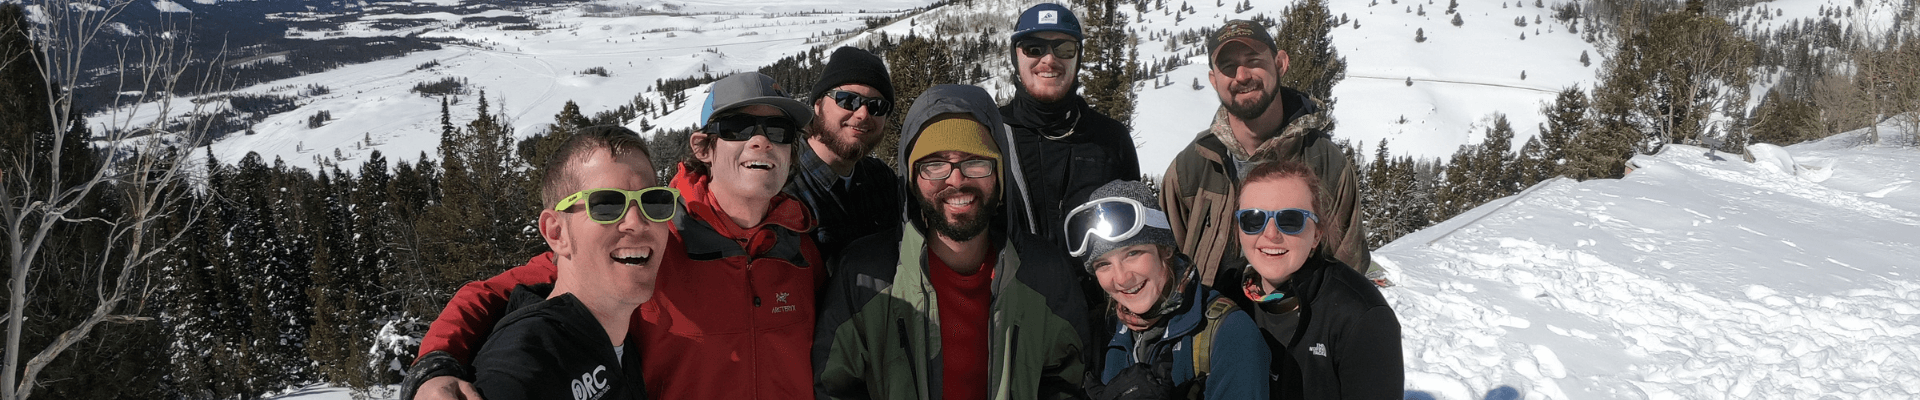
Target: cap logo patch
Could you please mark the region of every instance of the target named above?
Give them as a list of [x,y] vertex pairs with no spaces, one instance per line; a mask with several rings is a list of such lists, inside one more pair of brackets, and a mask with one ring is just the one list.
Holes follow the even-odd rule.
[[1216,36],[1216,41],[1224,41],[1230,38],[1253,36],[1253,33],[1248,26],[1239,24],[1231,24],[1223,28],[1221,33]]
[[1059,19],[1058,12],[1054,10],[1041,10],[1038,15],[1038,23],[1043,24],[1057,24]]

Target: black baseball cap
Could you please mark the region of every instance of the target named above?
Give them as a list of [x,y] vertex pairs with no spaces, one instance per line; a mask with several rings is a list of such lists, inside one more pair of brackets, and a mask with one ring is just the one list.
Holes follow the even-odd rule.
[[1208,36],[1207,46],[1209,50],[1209,68],[1217,68],[1217,62],[1215,58],[1222,47],[1228,43],[1241,42],[1249,46],[1263,45],[1273,52],[1278,53],[1277,44],[1273,37],[1268,33],[1266,28],[1253,21],[1247,20],[1231,20]]

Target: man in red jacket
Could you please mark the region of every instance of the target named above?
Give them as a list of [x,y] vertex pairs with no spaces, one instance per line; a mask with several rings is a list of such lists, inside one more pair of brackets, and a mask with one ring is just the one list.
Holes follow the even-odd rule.
[[[814,241],[806,234],[814,225],[804,205],[780,191],[792,173],[800,131],[812,118],[809,108],[779,92],[771,77],[749,71],[714,82],[702,114],[705,125],[689,137],[691,152],[670,185],[683,193],[688,218],[678,218],[660,269],[655,297],[637,309],[632,328],[643,362],[645,386],[650,398],[798,398],[812,395],[810,355],[815,313],[815,292],[827,275]],[[554,272],[549,254],[500,275],[464,286],[430,328],[403,389],[403,399],[474,398],[464,366],[501,314],[511,288],[516,284],[551,282]]]

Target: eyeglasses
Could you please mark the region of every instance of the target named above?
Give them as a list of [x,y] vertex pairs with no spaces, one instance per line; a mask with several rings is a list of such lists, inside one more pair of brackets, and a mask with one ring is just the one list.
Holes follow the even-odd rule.
[[672,219],[677,213],[680,196],[678,189],[664,187],[651,187],[634,191],[610,188],[589,189],[577,192],[561,200],[555,207],[555,211],[568,212],[574,205],[584,203],[590,219],[601,224],[613,224],[623,220],[630,202],[638,201],[642,215],[645,219],[655,222],[666,222]]
[[713,118],[702,131],[728,141],[747,141],[755,135],[765,135],[770,142],[778,144],[793,144],[800,134],[800,128],[796,122],[786,116],[759,116],[747,114],[733,114]]
[[1310,211],[1296,208],[1291,208],[1279,210],[1266,210],[1254,208],[1240,209],[1235,215],[1239,227],[1242,232],[1249,235],[1258,235],[1265,230],[1268,220],[1275,220],[1276,227],[1281,233],[1292,235],[1297,234],[1304,230],[1308,221],[1318,222],[1317,216]]
[[1067,60],[1076,58],[1080,49],[1080,43],[1073,39],[1057,39],[1049,40],[1036,38],[1022,40],[1014,45],[1029,58],[1041,58],[1050,51],[1056,59]]
[[890,112],[892,104],[883,97],[869,97],[842,90],[834,90],[827,93],[839,107],[850,112],[857,111],[863,104],[867,107],[870,115],[878,117],[885,116]]
[[915,164],[918,176],[925,180],[944,180],[949,178],[955,170],[956,163],[961,175],[968,178],[985,178],[993,175],[996,164],[996,160],[986,159],[975,159],[955,163],[946,161],[928,161]]
[[1119,197],[1108,197],[1090,201],[1070,211],[1065,222],[1065,231],[1068,236],[1068,248],[1070,256],[1079,257],[1086,254],[1093,238],[1097,237],[1108,242],[1118,242],[1131,238],[1148,226],[1165,229],[1171,229],[1165,212],[1147,207],[1134,199]]

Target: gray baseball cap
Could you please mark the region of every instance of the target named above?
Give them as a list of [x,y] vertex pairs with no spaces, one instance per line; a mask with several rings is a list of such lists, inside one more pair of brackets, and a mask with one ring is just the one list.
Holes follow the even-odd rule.
[[810,108],[805,104],[788,96],[771,77],[757,72],[743,72],[727,76],[711,84],[707,98],[701,109],[701,120],[702,126],[711,121],[713,115],[753,105],[769,105],[780,109],[787,116],[803,127],[810,123],[812,116]]

